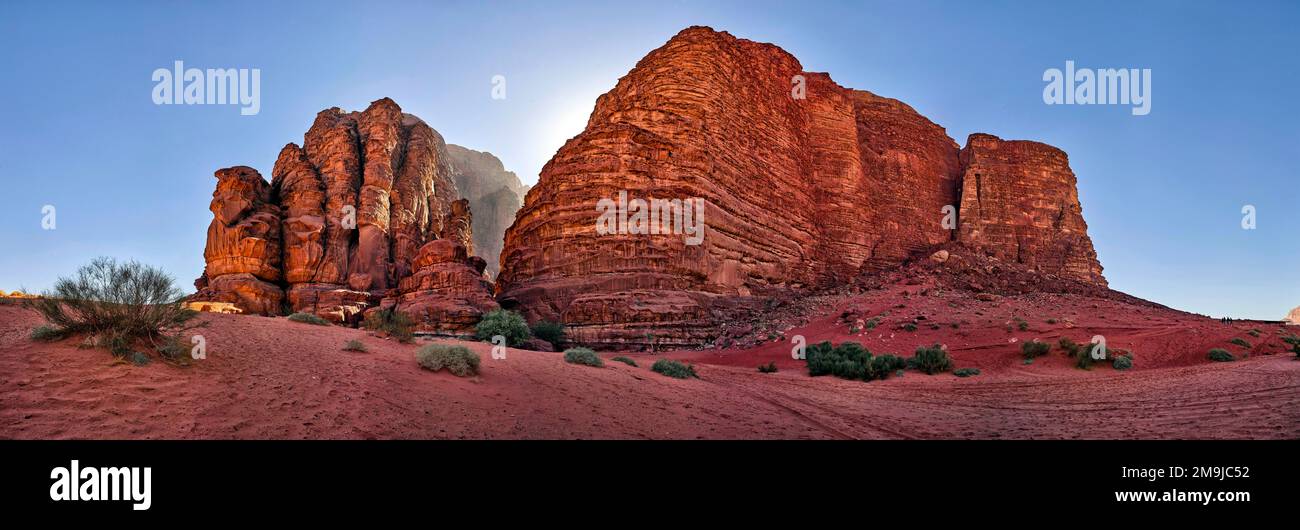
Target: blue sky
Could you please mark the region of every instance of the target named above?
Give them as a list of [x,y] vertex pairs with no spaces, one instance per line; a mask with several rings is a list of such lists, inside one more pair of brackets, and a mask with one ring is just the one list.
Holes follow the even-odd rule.
[[[0,97],[7,105],[0,136],[0,173],[8,206],[0,212],[0,289],[42,289],[96,255],[133,258],[166,268],[185,286],[200,273],[214,169],[249,164],[268,176],[280,147],[300,140],[318,110],[334,106],[356,110],[385,95],[428,122],[450,142],[495,153],[528,184],[564,140],[580,132],[594,102],[641,58],[687,25],[707,25],[748,39],[775,43],[797,56],[808,71],[827,71],[839,84],[901,99],[942,126],[962,145],[972,131],[1042,141],[1068,151],[1094,244],[1113,288],[1177,308],[1213,315],[1276,319],[1300,303],[1300,252],[1297,163],[1300,71],[1300,8],[1296,2],[1086,2],[614,2],[133,2],[87,3],[11,1],[0,3]],[[260,68],[261,112],[243,117],[234,106],[154,106],[150,73],[179,59],[196,68]],[[1066,59],[1091,68],[1151,68],[1152,113],[1136,118],[1123,106],[1047,106],[1042,101],[1044,69],[1063,68]],[[1257,229],[1241,230],[1241,207],[1256,206]],[[41,207],[57,207],[57,229],[41,229]],[[505,75],[507,99],[491,99],[491,78]]]

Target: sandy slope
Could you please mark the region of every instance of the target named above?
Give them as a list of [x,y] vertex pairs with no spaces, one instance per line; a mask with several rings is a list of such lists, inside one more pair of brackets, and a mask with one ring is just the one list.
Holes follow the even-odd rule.
[[[1289,355],[1265,355],[1276,341],[1260,341],[1250,359],[1234,363],[1203,363],[1204,344],[1219,343],[1254,325],[1232,326],[1168,311],[1107,326],[1082,322],[1067,333],[1109,331],[1108,340],[1138,349],[1138,368],[1128,372],[1074,369],[1056,353],[1030,366],[1021,365],[1009,337],[1060,332],[1052,329],[1006,333],[1000,313],[986,303],[931,297],[902,299],[888,290],[846,302],[855,307],[907,305],[898,314],[944,309],[965,325],[913,332],[874,330],[876,335],[856,337],[875,351],[907,352],[916,344],[941,340],[950,343],[959,366],[979,366],[986,373],[970,379],[907,373],[904,377],[868,383],[811,377],[790,357],[788,341],[744,351],[671,352],[665,355],[697,362],[699,380],[674,380],[648,371],[654,355],[634,353],[639,369],[611,361],[602,369],[565,364],[560,354],[509,350],[506,360],[492,360],[487,344],[465,343],[483,357],[482,375],[467,379],[419,370],[412,357],[419,345],[403,345],[351,329],[313,326],[272,318],[205,314],[208,358],[184,369],[156,362],[143,368],[115,362],[105,351],[76,349],[76,338],[56,344],[33,343],[26,337],[39,318],[16,307],[0,306],[0,438],[1295,438],[1300,437],[1300,364]],[[841,340],[848,336],[837,314],[791,332]],[[777,374],[758,374],[753,366],[774,359],[783,369]],[[361,339],[370,353],[342,352],[348,339]],[[1037,302],[1028,299],[999,304],[1031,311]],[[1133,307],[1097,308],[1114,316]]]

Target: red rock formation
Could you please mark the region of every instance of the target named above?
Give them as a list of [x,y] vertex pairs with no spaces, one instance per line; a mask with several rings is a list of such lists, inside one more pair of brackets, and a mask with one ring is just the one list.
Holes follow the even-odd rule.
[[[209,230],[205,275],[196,282],[201,292],[193,299],[233,303],[246,312],[277,315],[285,311],[307,311],[337,322],[354,321],[367,309],[384,302],[421,310],[427,306],[464,307],[447,326],[435,318],[422,322],[422,329],[463,331],[465,321],[476,320],[478,307],[492,307],[480,264],[465,256],[434,262],[419,257],[426,243],[446,237],[445,244],[470,245],[472,216],[467,202],[458,196],[442,137],[418,118],[406,114],[389,98],[373,102],[364,112],[345,113],[336,107],[320,112],[301,146],[290,143],[280,151],[269,186],[254,169],[241,167],[217,171],[218,185],[212,204],[215,219]],[[409,282],[405,280],[433,275],[442,278],[442,282]],[[461,295],[467,300],[443,300]]]
[[490,153],[477,151],[448,143],[447,150],[453,169],[453,178],[462,197],[468,200],[473,213],[473,254],[484,259],[489,277],[495,278],[500,269],[499,262],[505,230],[513,223],[516,213],[522,205],[525,188],[515,173],[506,171],[501,161]]
[[[499,302],[522,310],[530,320],[547,319],[565,322],[576,341],[605,347],[698,346],[718,336],[720,328],[744,320],[774,298],[842,284],[863,271],[884,271],[920,251],[958,238],[957,226],[943,224],[946,211],[956,213],[961,202],[963,167],[958,145],[939,127],[902,102],[839,86],[825,74],[804,72],[797,59],[779,48],[694,26],[683,31],[646,57],[609,92],[599,98],[583,133],[566,143],[546,166],[506,235],[498,284]],[[616,198],[621,190],[633,198],[705,199],[705,229],[702,245],[687,245],[682,235],[597,234],[598,200]],[[1035,246],[1022,248],[1020,256],[1047,271],[1102,280],[1079,216],[1033,233]],[[1064,165],[1052,165],[1045,179],[1059,178],[1041,198],[1058,201],[1057,211],[1067,210],[1075,182]],[[1009,225],[1005,210],[986,210],[989,225]],[[999,236],[981,241],[994,253],[1004,252],[1008,240]],[[987,164],[978,147],[965,159]],[[1009,180],[1025,175],[1000,167]],[[1030,156],[1021,162],[1032,165],[1041,161]]]
[[1075,184],[1076,180],[1064,151],[1041,143],[1025,141],[1004,141],[989,134],[972,134],[961,154],[964,171],[960,214],[960,240],[968,245],[980,248],[990,255],[1044,272],[1106,286],[1102,269],[1087,233]]
[[1300,307],[1296,307],[1288,313],[1288,314],[1283,321],[1293,325],[1300,325]]

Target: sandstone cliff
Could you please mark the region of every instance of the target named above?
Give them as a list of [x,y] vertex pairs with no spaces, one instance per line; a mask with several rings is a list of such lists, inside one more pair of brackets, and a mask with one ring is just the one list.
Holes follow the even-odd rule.
[[[504,306],[521,309],[528,318],[563,321],[576,341],[606,347],[699,346],[718,336],[719,327],[764,309],[771,299],[839,285],[860,273],[890,269],[917,252],[966,236],[974,247],[1047,273],[1089,282],[1104,282],[1081,217],[1073,180],[1063,153],[1050,147],[976,135],[964,152],[941,128],[902,102],[839,86],[825,74],[804,72],[798,60],[776,46],[739,39],[707,28],[688,28],[645,57],[610,91],[598,99],[584,131],[564,145],[548,163],[505,236],[497,298]],[[596,233],[599,201],[618,197],[621,191],[637,199],[704,199],[704,238],[696,246],[677,234]],[[960,214],[972,216],[969,228]]]
[[501,161],[491,153],[477,151],[448,143],[447,150],[452,166],[452,177],[462,197],[468,200],[473,214],[473,254],[486,260],[486,270],[490,278],[495,278],[500,268],[499,263],[505,230],[512,224],[516,213],[522,205],[525,188],[515,173],[506,171]]
[[460,332],[483,311],[497,307],[482,276],[483,267],[465,255],[473,247],[469,203],[459,198],[443,138],[423,121],[405,113],[389,98],[374,101],[365,111],[346,113],[335,107],[319,113],[301,145],[286,144],[277,159],[269,186],[257,171],[245,166],[220,170],[211,208],[215,216],[208,233],[205,273],[195,284],[200,290],[192,299],[233,303],[247,313],[278,314],[290,311],[310,312],[337,322],[355,322],[367,308],[383,305],[410,305],[423,329]]

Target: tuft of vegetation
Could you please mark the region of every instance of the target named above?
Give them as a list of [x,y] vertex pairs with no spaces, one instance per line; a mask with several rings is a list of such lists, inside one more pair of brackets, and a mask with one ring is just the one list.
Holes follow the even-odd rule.
[[1019,317],[1015,317],[1014,319],[1017,328],[1021,331],[1029,331],[1029,326],[1028,322]]
[[1300,336],[1289,335],[1287,336],[1283,336],[1281,340],[1286,343],[1292,347],[1292,352],[1295,353],[1297,360],[1300,360]]
[[1050,325],[1058,324],[1058,320],[1055,318],[1047,318],[1045,322]]
[[51,342],[63,339],[70,335],[66,329],[46,324],[38,326],[32,329],[29,336],[33,340],[43,342]]
[[371,311],[367,313],[362,325],[367,329],[387,334],[402,343],[414,343],[414,322],[409,315],[397,310],[396,305]]
[[1131,355],[1122,355],[1117,357],[1116,357],[1112,363],[1112,367],[1117,370],[1126,370],[1132,368],[1132,359]]
[[297,312],[287,316],[288,320],[303,323],[314,325],[325,326],[329,325],[329,322],[315,314],[303,312]]
[[761,373],[775,373],[779,370],[774,362],[770,362],[765,365],[759,365],[757,370]]
[[564,351],[564,359],[567,363],[584,365],[595,367],[603,367],[604,363],[594,351],[588,348],[582,347],[576,347]]
[[417,351],[416,356],[417,363],[424,369],[436,372],[445,368],[453,374],[459,377],[464,377],[478,374],[479,367],[481,362],[479,356],[462,346],[455,346],[436,344],[428,344]]
[[1246,349],[1251,349],[1252,347],[1250,343],[1243,339],[1239,338],[1234,338],[1229,341],[1230,343]]
[[343,349],[345,351],[356,352],[360,352],[364,353],[368,351],[365,345],[361,341],[353,339],[355,340],[349,340],[345,345]]
[[1078,356],[1079,352],[1083,347],[1068,337],[1061,337],[1058,341],[1058,346],[1067,357],[1074,358]]
[[667,359],[659,359],[652,365],[651,370],[655,372],[666,376],[680,379],[693,378],[699,378],[694,369],[693,365],[689,366],[679,362]]
[[902,327],[902,329],[909,332],[914,332],[919,328],[915,322],[906,322]]
[[1033,358],[1024,358],[1022,362],[1023,365],[1031,365],[1035,362]]
[[867,376],[871,379],[878,379],[883,380],[888,378],[890,374],[903,370],[907,365],[907,361],[900,357],[890,354],[882,354],[872,358],[868,366]]
[[1252,329],[1248,331],[1247,330],[1247,334],[1255,338],[1256,338],[1260,337],[1261,333],[1258,329]]
[[824,341],[808,347],[805,351],[806,362],[811,376],[832,375],[847,379],[866,379],[871,353],[856,342],[845,342],[832,348],[830,341]]
[[532,336],[546,341],[558,347],[565,339],[565,329],[563,324],[556,322],[543,320],[532,325],[530,329]]
[[866,329],[873,329],[878,326],[881,321],[881,317],[877,316],[870,319],[865,322]]
[[1051,347],[1050,344],[1033,339],[1025,342],[1021,345],[1022,355],[1025,359],[1031,359],[1045,355],[1049,352]]
[[[109,350],[119,357],[131,355],[137,342],[156,344],[184,331],[205,325],[193,323],[197,313],[182,306],[182,292],[176,287],[172,278],[162,270],[132,261],[122,263],[102,256],[79,268],[74,278],[59,277],[51,290],[44,292],[39,298],[25,299],[23,304],[41,314],[51,328],[59,330],[65,335],[84,334],[100,337],[94,342],[111,346]],[[51,331],[45,330],[33,336],[52,337]]]
[[980,375],[981,371],[977,368],[961,368],[953,371],[953,374],[958,377],[968,377],[973,376]]
[[475,338],[480,341],[490,342],[493,336],[499,335],[504,337],[508,346],[517,346],[530,337],[530,331],[526,322],[522,315],[516,312],[503,309],[498,309],[485,314],[476,327]]
[[611,359],[613,361],[621,362],[628,365],[633,367],[637,367],[638,365],[634,360],[625,356],[618,356]]
[[[1078,345],[1073,356],[1077,368],[1089,370],[1094,362],[1101,360],[1111,359],[1109,353],[1099,345],[1094,345],[1090,343],[1088,344]],[[1092,351],[1094,348],[1102,348],[1100,351],[1101,355],[1094,357]]]
[[907,360],[907,367],[924,372],[929,375],[937,373],[946,372],[952,370],[952,362],[947,352],[940,345],[936,344],[929,347],[918,347],[915,351],[913,356]]
[[1231,362],[1237,360],[1229,351],[1219,348],[1209,350],[1208,359],[1215,362]]

